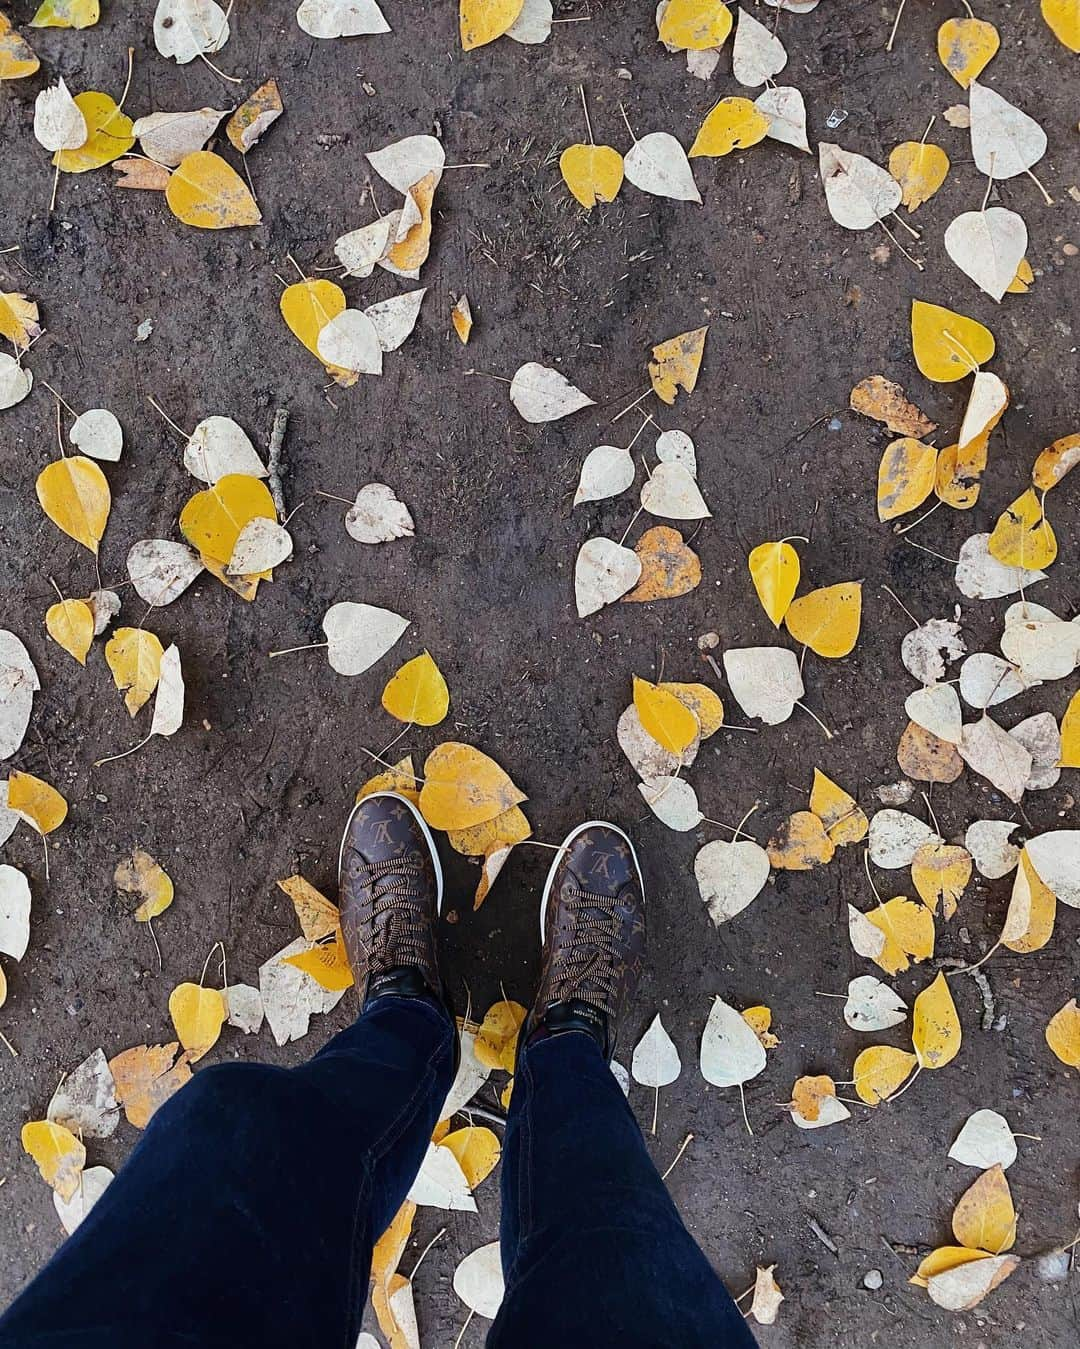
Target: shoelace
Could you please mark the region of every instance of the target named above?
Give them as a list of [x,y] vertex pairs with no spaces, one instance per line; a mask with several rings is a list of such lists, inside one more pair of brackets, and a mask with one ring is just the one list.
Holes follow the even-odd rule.
[[[420,918],[426,889],[420,884],[424,871],[423,862],[406,858],[393,858],[371,863],[358,854],[356,859],[363,869],[362,883],[366,890],[366,897],[361,908],[361,944],[365,947],[370,973],[377,973],[400,966],[411,965],[424,969],[428,961],[428,929]],[[368,932],[381,938],[368,944],[362,935]]]
[[619,899],[575,886],[570,887],[565,904],[567,926],[571,933],[569,945],[565,950],[560,974],[553,991],[555,1000],[571,997],[594,1007],[613,1018],[617,1012],[617,993],[622,956],[621,933],[621,917],[617,912]]

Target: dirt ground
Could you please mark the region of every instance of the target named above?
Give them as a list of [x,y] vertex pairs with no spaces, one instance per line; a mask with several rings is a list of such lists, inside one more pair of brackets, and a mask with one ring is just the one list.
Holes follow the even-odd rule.
[[[256,982],[258,965],[295,935],[295,917],[274,881],[298,869],[332,895],[339,828],[369,760],[399,729],[378,706],[391,661],[354,680],[336,676],[318,650],[270,661],[270,650],[319,640],[325,608],[343,598],[393,606],[414,622],[392,659],[431,650],[453,693],[449,722],[399,742],[420,758],[441,738],[468,739],[499,759],[527,793],[537,838],[556,841],[579,819],[606,815],[633,827],[646,870],[651,924],[649,970],[625,1032],[630,1044],[659,1009],[683,1054],[683,1077],[662,1094],[654,1158],[665,1167],[689,1132],[695,1136],[668,1183],[688,1223],[733,1292],[774,1261],[787,1299],[763,1346],[1065,1346],[1078,1340],[1078,1278],[1050,1286],[1028,1262],[975,1312],[948,1316],[906,1282],[921,1253],[949,1239],[949,1212],[975,1173],[945,1159],[952,1138],[973,1108],[995,1107],[1027,1135],[1009,1177],[1020,1214],[1018,1253],[1026,1257],[1070,1239],[1077,1226],[1076,1082],[1042,1041],[1048,1016],[1076,993],[1076,915],[1065,909],[1052,944],[1036,955],[997,954],[987,968],[999,1020],[984,1032],[978,988],[955,981],[966,1046],[948,1071],[925,1075],[901,1102],[816,1133],[797,1132],[778,1105],[805,1071],[845,1078],[866,1038],[846,1029],[832,993],[869,968],[848,944],[844,904],[870,900],[857,848],[812,874],[779,874],[745,914],[716,932],[696,891],[692,857],[716,828],[678,836],[646,814],[614,732],[634,674],[714,681],[696,639],[715,630],[725,647],[775,641],[746,576],[746,551],[762,539],[804,534],[803,573],[814,584],[864,577],[864,630],[851,657],[807,663],[807,702],[837,734],[830,742],[806,715],[757,734],[722,729],[688,773],[710,818],[735,821],[758,799],[757,838],[802,804],[816,765],[875,808],[874,788],[894,781],[908,679],[898,649],[909,623],[885,585],[920,619],[952,614],[954,569],[877,524],[872,483],[886,435],[845,409],[852,384],[879,370],[903,382],[950,441],[963,409],[963,385],[927,385],[912,363],[906,318],[913,295],[959,308],[991,325],[1014,403],[994,441],[982,502],[966,517],[941,510],[910,536],[949,558],[1022,490],[1034,454],[1076,426],[1077,243],[1076,64],[1029,5],[983,4],[1004,40],[987,80],[1042,121],[1051,144],[1039,172],[1058,204],[1049,209],[1026,178],[999,185],[995,198],[1025,214],[1036,287],[998,307],[948,261],[941,240],[947,222],[982,199],[967,136],[941,119],[964,95],[937,63],[933,36],[952,4],[909,3],[891,56],[885,7],[835,0],[779,24],[809,110],[811,143],[832,138],[881,162],[897,141],[920,138],[931,115],[955,170],[917,217],[922,274],[877,231],[851,235],[828,218],[814,159],[770,141],[739,157],[695,163],[703,207],[651,199],[627,184],[615,204],[585,214],[560,183],[557,154],[583,133],[578,86],[585,83],[596,139],[627,147],[620,103],[638,135],[665,128],[687,145],[716,96],[736,92],[727,53],[707,86],[657,44],[650,3],[559,3],[553,38],[535,49],[504,41],[463,56],[452,5],[384,4],[392,36],[318,43],[297,29],[290,0],[240,1],[220,67],[243,82],[228,86],[199,62],[179,69],[152,49],[149,5],[108,4],[96,29],[32,34],[43,73],[0,93],[2,227],[0,288],[36,295],[48,333],[33,349],[34,394],[3,416],[0,461],[1,622],[25,639],[43,679],[26,745],[9,765],[41,774],[68,795],[72,814],[53,840],[47,885],[39,841],[20,829],[4,851],[32,880],[31,946],[22,963],[4,962],[11,989],[0,1023],[19,1055],[0,1057],[0,1295],[13,1296],[62,1240],[51,1197],[18,1144],[21,1123],[41,1116],[57,1080],[91,1051],[170,1039],[167,995],[223,940],[231,979]],[[90,767],[136,740],[97,643],[84,671],[44,636],[51,577],[71,596],[94,588],[93,560],[42,517],[33,480],[56,449],[49,381],[76,408],[107,404],[125,426],[125,456],[108,470],[114,504],[100,559],[105,583],[123,580],[126,551],[139,537],[178,537],[176,515],[193,489],[175,436],[146,401],[150,394],[182,425],[228,413],[264,446],[276,405],[290,408],[285,484],[297,554],[249,607],[208,577],[150,623],[181,650],[189,694],[184,730],[120,763]],[[46,77],[120,93],[129,44],[136,49],[129,111],[224,106],[274,75],[288,111],[249,158],[264,225],[215,235],[183,227],[155,194],[117,192],[108,170],[62,181],[50,216],[51,168],[31,134],[33,96]],[[610,420],[643,391],[649,346],[703,322],[711,325],[699,387],[672,410],[647,400],[658,424],[691,432],[712,517],[694,536],[705,580],[688,598],[576,617],[571,586],[575,552],[589,534],[623,535],[636,494],[570,511],[580,461],[595,443],[630,440],[639,414]],[[279,319],[280,277],[332,266],[331,240],[371,218],[364,152],[404,135],[435,130],[455,165],[441,183],[420,324],[381,377],[324,396],[322,372]],[[505,992],[528,1003],[537,969],[536,910],[548,853],[522,847],[480,912],[471,911],[476,868],[449,851],[445,968],[480,1009]],[[465,1316],[449,1282],[460,1256],[497,1234],[497,1178],[479,1191],[480,1217],[420,1210],[412,1256],[445,1226],[416,1283],[422,1343],[449,1349]],[[781,1044],[747,1092],[748,1137],[735,1091],[709,1090],[697,1071],[697,1045],[713,994],[741,1006],[768,1003]],[[1016,816],[1031,835],[1069,818],[1074,778],[1013,808],[972,774],[932,798],[950,838],[979,816]],[[498,381],[529,359],[560,366],[598,405],[548,428],[524,424]],[[110,882],[116,861],[140,843],[174,876],[178,898],[157,925],[165,969]],[[391,484],[416,517],[416,539],[368,549],[347,537],[337,502],[373,479]],[[972,883],[952,924],[938,923],[938,956],[972,958],[999,933],[1008,881]],[[206,1060],[301,1061],[355,1012],[351,996],[287,1049],[228,1030]],[[1036,597],[1068,617],[1078,611],[1075,482],[1055,502],[1061,559]],[[962,602],[968,649],[991,649],[1006,603]],[[1003,721],[1064,707],[1073,688],[1058,683],[1013,701]],[[467,290],[477,321],[468,349],[449,333],[449,308]],[[137,1137],[125,1122],[90,1158],[116,1167]],[[400,289],[383,273],[344,288],[364,304]],[[919,968],[893,981],[907,1001],[928,979]],[[632,1101],[647,1121],[652,1094],[635,1086]],[[903,893],[906,875],[882,873],[887,893]],[[141,622],[144,606],[127,597],[123,621]],[[461,1343],[483,1343],[475,1320]]]

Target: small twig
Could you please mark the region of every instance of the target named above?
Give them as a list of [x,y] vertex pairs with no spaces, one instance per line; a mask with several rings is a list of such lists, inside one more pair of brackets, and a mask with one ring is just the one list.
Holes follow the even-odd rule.
[[284,462],[283,445],[290,413],[286,407],[278,407],[275,412],[268,449],[268,486],[279,518],[285,518],[288,514],[283,494],[282,475]]
[[662,1173],[661,1180],[666,1180],[673,1170],[685,1152],[688,1146],[694,1137],[693,1133],[688,1133],[676,1153],[672,1161],[664,1172]]
[[839,1258],[839,1247],[824,1229],[812,1216],[808,1216],[807,1220],[811,1231],[814,1235],[835,1257]]

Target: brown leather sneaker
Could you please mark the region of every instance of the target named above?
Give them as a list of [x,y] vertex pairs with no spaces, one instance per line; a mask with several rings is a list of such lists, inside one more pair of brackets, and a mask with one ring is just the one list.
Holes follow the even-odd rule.
[[390,791],[374,793],[355,805],[343,834],[339,860],[339,900],[343,937],[362,1007],[373,998],[390,993],[419,995],[428,992],[441,999],[445,998],[437,960],[435,928],[443,897],[442,870],[432,836],[418,809],[403,796]]
[[579,826],[567,837],[547,879],[539,918],[544,954],[539,990],[521,1036],[522,1045],[536,1031],[584,1030],[593,1035],[610,1061],[614,1053],[619,1019],[640,978],[643,966],[646,930],[643,881],[635,852],[627,834],[610,823],[594,821]]

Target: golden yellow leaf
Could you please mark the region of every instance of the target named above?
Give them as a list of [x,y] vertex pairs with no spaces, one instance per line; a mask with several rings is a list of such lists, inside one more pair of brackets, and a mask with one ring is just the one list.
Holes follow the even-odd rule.
[[522,1025],[527,1015],[527,1009],[514,1001],[506,1000],[495,1003],[489,1009],[477,1033],[475,1044],[476,1059],[485,1067],[513,1072],[516,1057],[518,1036]]
[[795,640],[806,645],[818,655],[827,658],[839,658],[848,655],[856,644],[860,629],[862,588],[860,582],[846,582],[815,590],[792,601],[785,616],[786,627]]
[[1014,877],[1013,889],[1000,944],[1017,953],[1030,953],[1045,946],[1051,938],[1056,918],[1057,898],[1039,877],[1032,864],[1026,848],[1022,848]]
[[865,378],[853,387],[849,399],[849,406],[861,415],[880,422],[897,435],[916,438],[928,436],[936,430],[936,425],[910,400],[901,386],[878,373]]
[[961,1197],[954,1210],[952,1217],[952,1232],[961,1246],[995,1255],[1011,1249],[1015,1241],[1017,1220],[1009,1186],[1000,1162],[982,1173]]
[[886,521],[916,509],[927,499],[934,490],[938,452],[936,448],[911,437],[903,437],[892,442],[886,447],[879,465],[877,489],[877,508],[879,520]]
[[641,574],[637,585],[627,594],[623,596],[621,602],[635,603],[680,597],[696,588],[701,579],[701,560],[684,541],[681,532],[669,526],[655,526],[642,533],[633,550],[641,562]]
[[695,388],[699,373],[708,330],[707,326],[684,333],[658,344],[652,348],[652,358],[647,367],[653,390],[663,402],[670,405],[674,404],[679,386],[689,393]]
[[7,807],[22,816],[43,836],[52,832],[62,824],[68,814],[68,805],[64,797],[53,787],[34,775],[14,770],[10,773],[7,786]]
[[180,1042],[186,1051],[189,1062],[195,1062],[206,1054],[218,1040],[222,1027],[228,1016],[227,1004],[221,991],[186,982],[174,988],[169,998],[169,1013]]
[[685,683],[666,681],[660,683],[657,687],[673,694],[694,714],[698,721],[700,730],[700,738],[704,741],[713,735],[723,723],[724,711],[721,699],[709,686],[698,683]]
[[37,304],[24,294],[19,292],[0,292],[0,334],[11,342],[21,351],[28,349],[33,339],[40,335],[42,331],[39,321],[39,312]]
[[1052,1016],[1046,1028],[1045,1039],[1050,1049],[1060,1061],[1073,1068],[1080,1068],[1080,1009],[1075,998],[1067,1003],[1056,1013]]
[[479,1126],[469,1126],[448,1133],[439,1145],[447,1148],[456,1158],[467,1180],[470,1190],[474,1190],[493,1171],[499,1160],[501,1147],[498,1137],[490,1128]]
[[999,33],[992,23],[972,17],[963,17],[946,20],[938,30],[937,45],[939,59],[947,71],[962,88],[967,89],[973,79],[977,78],[996,53],[1000,44]]
[[122,112],[110,95],[96,91],[86,91],[75,96],[74,101],[83,114],[89,133],[86,142],[77,149],[56,151],[51,162],[63,172],[81,173],[101,168],[129,151],[135,143],[132,120]]
[[913,352],[919,370],[926,378],[935,382],[953,382],[973,373],[993,357],[995,349],[995,340],[990,330],[980,323],[948,309],[916,299],[912,301],[911,328]]
[[908,141],[896,146],[890,154],[888,165],[889,174],[900,184],[903,191],[902,204],[912,213],[934,195],[944,182],[950,167],[949,155],[940,147],[932,143]]
[[792,1092],[790,1104],[803,1119],[812,1122],[818,1120],[824,1099],[836,1096],[836,1086],[832,1078],[826,1074],[817,1076],[803,1076],[796,1080]]
[[1045,568],[1053,562],[1057,555],[1057,542],[1052,528],[1045,517],[1042,504],[1034,489],[1029,488],[1006,509],[998,519],[988,541],[987,547],[991,556],[1005,565],[1035,570]]
[[277,83],[274,79],[270,79],[256,89],[232,115],[226,126],[226,134],[230,142],[243,155],[255,145],[268,128],[284,111]]
[[1057,485],[1080,460],[1080,432],[1070,434],[1055,441],[1038,455],[1033,467],[1032,478],[1033,486],[1045,492]]
[[240,597],[244,602],[251,603],[254,599],[261,579],[270,579],[270,573],[258,573],[245,576],[232,576],[227,573],[227,564],[201,553],[200,558],[206,570],[224,585]]
[[314,945],[307,951],[284,957],[282,963],[292,965],[307,974],[324,989],[338,991],[353,987],[354,980],[343,940],[339,932],[335,938]]
[[372,1304],[378,1324],[392,1349],[415,1349],[415,1345],[407,1339],[394,1314],[390,1304],[391,1293],[408,1281],[395,1272],[408,1242],[416,1212],[416,1206],[412,1201],[406,1200],[390,1225],[376,1243],[373,1251],[371,1268],[372,1290]]
[[765,542],[756,546],[749,554],[748,565],[754,587],[763,608],[775,627],[779,628],[795,595],[800,580],[801,566],[797,552],[790,542],[782,540]]
[[453,306],[451,313],[451,320],[454,330],[462,345],[466,345],[470,338],[473,325],[473,318],[470,303],[467,294],[462,294]]
[[115,1082],[117,1099],[123,1105],[127,1121],[139,1129],[145,1128],[158,1108],[192,1078],[188,1054],[183,1054],[174,1062],[179,1046],[175,1041],[166,1045],[136,1046],[122,1052],[108,1062]]
[[1059,760],[1059,767],[1074,768],[1080,767],[1080,690],[1071,699],[1061,723],[1061,756]]
[[0,1007],[2,1007],[6,1001],[8,988],[7,981],[2,968],[0,968]]
[[134,917],[137,922],[148,922],[165,911],[173,903],[174,889],[172,880],[152,856],[140,847],[136,847],[129,856],[119,861],[114,870],[114,884],[118,890],[138,896],[141,902],[135,910]]
[[634,675],[633,684],[633,701],[643,728],[654,741],[670,753],[680,755],[700,734],[699,722],[694,712],[673,693]]
[[387,259],[395,266],[404,271],[419,269],[428,258],[432,229],[432,211],[434,195],[438,180],[438,173],[432,171],[409,188],[409,194],[420,213],[420,220],[414,224],[403,239],[397,242],[388,250]]
[[472,857],[483,857],[497,848],[515,845],[532,836],[532,830],[527,819],[519,806],[515,806],[491,819],[468,828],[447,831],[447,839],[451,846],[462,855]]
[[390,679],[383,690],[382,705],[387,712],[401,721],[426,727],[437,725],[446,717],[449,707],[449,693],[445,679],[429,652],[425,652],[406,662]]
[[70,1201],[78,1190],[86,1158],[86,1151],[82,1142],[67,1128],[47,1120],[28,1122],[22,1127],[21,1140],[23,1149],[35,1162],[43,1179],[63,1200]]
[[921,1067],[930,1070],[941,1068],[954,1059],[961,1046],[962,1034],[960,1022],[948,983],[943,973],[939,973],[932,983],[918,994],[914,1003],[912,1017],[912,1040],[914,1049]]
[[881,953],[873,960],[890,976],[907,970],[912,962],[916,963],[933,956],[935,935],[933,915],[925,905],[902,896],[890,899],[865,913],[864,917],[885,935],[885,945]]
[[219,229],[255,225],[261,222],[261,213],[248,187],[232,167],[221,157],[209,151],[201,150],[188,154],[172,172],[166,190],[166,201],[174,215],[185,224],[202,229]]
[[847,846],[859,842],[866,837],[868,830],[868,819],[856,800],[816,767],[809,802],[809,810],[819,818],[830,840],[837,846]]
[[936,1249],[923,1259],[918,1267],[917,1272],[908,1282],[917,1286],[926,1287],[927,1281],[932,1276],[986,1257],[992,1253],[959,1246],[945,1246]]
[[107,479],[99,466],[92,460],[83,456],[68,456],[47,464],[36,479],[36,492],[43,511],[62,531],[96,555],[108,518],[111,505],[111,495]]
[[624,174],[623,156],[611,146],[579,143],[568,146],[560,156],[560,170],[567,187],[578,202],[589,210],[599,202],[610,202],[614,200],[622,186]]
[[770,864],[776,869],[799,870],[809,870],[818,865],[829,863],[835,852],[834,842],[827,834],[820,818],[810,811],[797,811],[782,824],[775,837],[768,842],[767,851]]
[[918,781],[950,783],[958,779],[963,772],[964,764],[955,745],[942,739],[916,723],[910,721],[902,734],[897,750],[897,761],[904,774]]
[[301,875],[296,874],[277,882],[278,887],[291,899],[304,939],[315,944],[336,933],[340,927],[340,913],[338,907],[325,897]]
[[924,904],[935,914],[940,900],[944,918],[949,919],[955,914],[959,900],[972,874],[973,864],[971,856],[965,848],[957,845],[928,841],[920,846],[916,852],[911,865],[912,882]]
[[0,81],[14,80],[29,77],[39,69],[40,63],[34,52],[21,36],[13,29],[10,19],[4,14],[0,12]]
[[721,99],[707,115],[688,153],[688,158],[701,157],[722,157],[736,150],[748,148],[762,141],[768,133],[771,120],[749,99],[737,96],[730,96]]
[[776,1048],[780,1043],[778,1037],[770,1030],[772,1018],[772,1013],[770,1007],[763,1005],[758,1005],[743,1010],[740,1014],[748,1026],[753,1030],[759,1041],[766,1050]]
[[118,628],[105,646],[105,658],[118,689],[126,690],[125,703],[130,714],[133,718],[150,698],[158,684],[163,647],[156,635],[146,629]]
[[1041,12],[1044,19],[1057,39],[1070,50],[1075,53],[1080,51],[1080,0],[1041,0]]
[[83,600],[67,599],[52,605],[45,615],[45,625],[49,635],[81,665],[85,666],[86,658],[94,637],[94,617],[90,608]]
[[306,280],[287,286],[280,299],[279,308],[287,326],[308,351],[318,359],[337,382],[346,387],[355,382],[359,377],[356,373],[334,366],[324,366],[318,351],[318,337],[323,328],[347,307],[346,297],[340,286],[326,279]]
[[519,17],[525,0],[459,0],[459,29],[463,49],[468,51],[489,43],[506,33]]
[[44,0],[29,23],[31,27],[45,28],[50,27],[76,29],[84,29],[97,23],[100,17],[100,9],[99,0]]
[[954,509],[963,510],[972,508],[978,500],[981,482],[981,473],[974,476],[966,472],[962,473],[958,466],[958,445],[954,444],[941,450],[938,456],[935,486],[935,492],[941,501]]
[[907,1079],[918,1064],[917,1055],[886,1045],[876,1045],[863,1050],[856,1058],[853,1069],[853,1079],[856,1092],[860,1099],[873,1107],[888,1100]]
[[508,1111],[513,1091],[515,1078],[511,1077],[500,1093],[499,1097],[500,1103],[504,1111]]
[[1006,293],[1027,294],[1034,283],[1035,277],[1029,262],[1024,258],[1018,265],[1016,274],[1006,289]]
[[213,485],[193,495],[182,509],[179,519],[180,528],[185,538],[204,558],[208,557],[227,567],[242,529],[254,518],[265,518],[276,521],[277,514],[272,497],[263,479],[243,474],[230,474],[222,477]]
[[414,773],[411,753],[401,759],[391,768],[374,776],[364,783],[358,791],[356,797],[357,803],[373,793],[383,791],[393,791],[405,797],[413,803],[419,805],[420,786]]
[[424,768],[424,784],[420,793],[419,806],[427,823],[437,829],[457,830],[484,823],[527,799],[498,764],[473,746],[457,742],[446,742],[437,746],[427,758]]
[[659,40],[680,50],[705,50],[721,46],[732,31],[733,21],[730,9],[720,0],[669,0],[659,24]]

